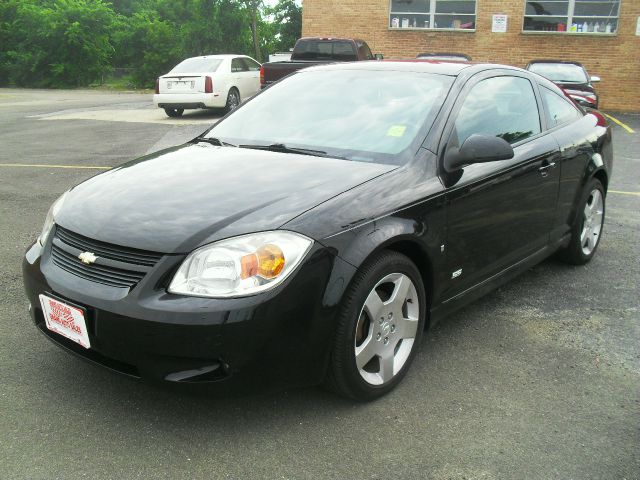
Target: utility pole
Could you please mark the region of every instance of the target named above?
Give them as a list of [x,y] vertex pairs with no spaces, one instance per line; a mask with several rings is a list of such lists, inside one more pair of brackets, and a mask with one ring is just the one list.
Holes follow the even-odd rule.
[[262,0],[242,0],[243,2],[249,10],[251,20],[250,25],[255,55],[255,59],[261,63],[261,58],[259,42],[257,29],[258,17],[258,9],[262,4]]

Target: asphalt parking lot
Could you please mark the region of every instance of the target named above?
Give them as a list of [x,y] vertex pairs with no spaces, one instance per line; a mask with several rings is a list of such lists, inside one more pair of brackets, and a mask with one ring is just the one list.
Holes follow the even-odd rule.
[[315,388],[227,397],[207,393],[170,390],[126,379],[76,359],[48,342],[31,324],[22,285],[20,263],[25,248],[36,238],[51,202],[71,186],[105,169],[140,155],[193,138],[219,117],[207,112],[188,113],[181,119],[169,119],[150,105],[150,95],[80,91],[0,90],[0,390],[0,479],[103,478],[301,479],[336,478],[363,479],[638,479],[640,473],[640,115],[610,113],[630,130],[614,124],[615,154],[614,174],[609,187],[605,231],[597,257],[585,267],[571,267],[550,259],[438,325],[427,336],[408,376],[393,393],[371,404],[354,404]]

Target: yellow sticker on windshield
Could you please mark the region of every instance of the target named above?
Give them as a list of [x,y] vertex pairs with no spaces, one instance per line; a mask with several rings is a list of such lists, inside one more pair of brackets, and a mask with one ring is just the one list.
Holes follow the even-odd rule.
[[390,127],[387,133],[387,136],[394,137],[401,137],[405,134],[406,130],[406,126],[399,125],[395,125],[391,127]]

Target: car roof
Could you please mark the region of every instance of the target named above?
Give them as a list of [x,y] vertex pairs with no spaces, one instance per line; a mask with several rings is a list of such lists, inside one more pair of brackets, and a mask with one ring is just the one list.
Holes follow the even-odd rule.
[[320,41],[336,41],[363,42],[363,40],[352,38],[334,37],[328,36],[324,36],[326,37],[301,37],[298,41],[304,40],[305,41],[313,40]]
[[250,58],[245,55],[233,54],[216,54],[212,55],[209,55],[190,57],[184,60],[195,58],[217,59],[221,59],[222,60],[227,59],[231,59],[241,57],[245,57]]
[[358,70],[381,71],[392,71],[424,73],[428,73],[451,76],[459,76],[463,71],[472,74],[485,70],[494,69],[505,69],[523,72],[526,70],[511,66],[495,64],[489,64],[449,61],[419,59],[409,59],[403,60],[397,60],[345,62],[314,66],[306,68],[301,72],[323,70]]

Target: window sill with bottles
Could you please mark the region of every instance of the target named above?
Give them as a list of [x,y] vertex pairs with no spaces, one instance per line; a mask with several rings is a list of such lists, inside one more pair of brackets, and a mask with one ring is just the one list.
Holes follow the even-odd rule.
[[552,35],[573,36],[606,37],[617,37],[617,32],[606,33],[592,32],[582,32],[560,31],[542,31],[526,30],[522,30],[521,34],[530,35]]
[[551,34],[574,35],[613,36],[617,35],[619,18],[620,0],[527,0],[525,10],[523,29],[523,33],[530,34]]
[[389,31],[424,31],[428,32],[432,31],[436,32],[438,31],[453,32],[472,33],[476,32],[476,28],[451,28],[429,27],[388,27]]

